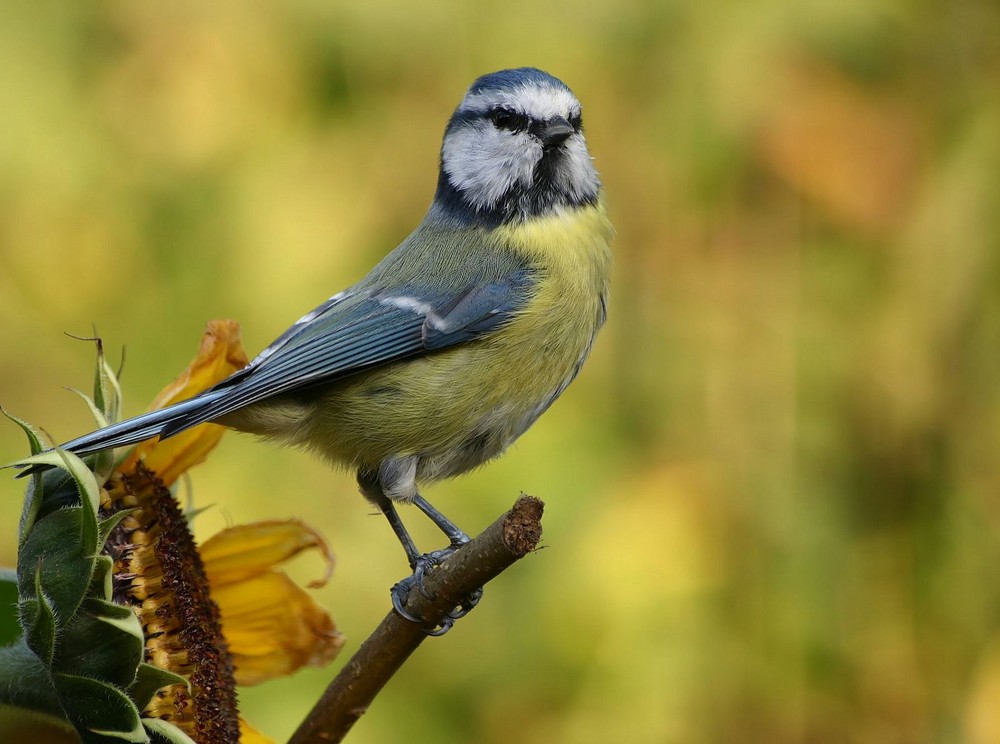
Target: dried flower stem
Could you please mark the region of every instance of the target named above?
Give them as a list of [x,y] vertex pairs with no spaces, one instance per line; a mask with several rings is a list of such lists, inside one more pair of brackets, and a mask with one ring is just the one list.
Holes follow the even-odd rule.
[[[427,636],[418,626],[391,611],[344,667],[291,738],[288,744],[313,744],[319,742],[340,742],[386,683]],[[407,611],[418,617],[440,620],[466,596],[498,575],[515,562],[536,548],[542,534],[541,521],[544,502],[529,496],[522,496],[510,510],[479,535],[453,554],[425,578],[424,587],[432,600],[415,591],[411,591],[405,606]]]

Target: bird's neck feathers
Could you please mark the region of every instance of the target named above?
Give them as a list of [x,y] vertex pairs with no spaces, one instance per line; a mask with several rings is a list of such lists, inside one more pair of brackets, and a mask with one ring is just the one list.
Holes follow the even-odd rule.
[[535,187],[527,188],[512,188],[495,202],[487,205],[474,205],[450,180],[447,173],[442,170],[439,176],[437,188],[431,210],[432,217],[460,226],[494,228],[506,225],[514,225],[567,213],[579,208],[594,207],[599,202],[600,190],[582,194],[563,194],[553,190]]
[[555,210],[548,214],[502,225],[494,231],[495,238],[504,246],[523,257],[528,263],[544,267],[547,271],[575,277],[603,291],[610,275],[612,262],[611,243],[614,232],[602,199],[591,204]]

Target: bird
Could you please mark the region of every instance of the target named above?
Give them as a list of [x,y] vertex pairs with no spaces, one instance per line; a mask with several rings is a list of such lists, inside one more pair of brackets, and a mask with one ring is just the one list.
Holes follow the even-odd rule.
[[[64,443],[61,449],[83,456],[157,437],[164,439],[206,421],[309,450],[335,466],[355,470],[361,493],[385,515],[407,555],[413,575],[393,588],[393,604],[404,617],[419,623],[402,608],[406,595],[431,567],[470,538],[420,495],[424,485],[463,474],[499,456],[544,413],[578,375],[607,316],[613,230],[606,211],[602,185],[585,140],[580,102],[564,82],[537,68],[523,67],[481,75],[470,85],[447,124],[440,151],[437,187],[429,209],[417,228],[356,283],[306,313],[243,368],[190,400],[118,422]],[[397,503],[412,503],[434,521],[449,540],[448,548],[421,555],[394,508]],[[446,625],[472,608],[478,595],[454,610]]]

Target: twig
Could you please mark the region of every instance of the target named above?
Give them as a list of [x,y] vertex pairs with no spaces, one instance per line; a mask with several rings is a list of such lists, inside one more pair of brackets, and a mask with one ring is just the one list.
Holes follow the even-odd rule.
[[[535,549],[541,537],[541,517],[544,505],[539,499],[522,495],[510,510],[475,538],[446,559],[424,579],[424,587],[429,599],[418,591],[410,591],[404,608],[414,616],[427,619],[433,626],[475,589],[484,585],[516,561]],[[393,611],[389,613],[331,683],[305,720],[289,740],[289,744],[306,744],[340,742],[386,683],[427,636],[419,626],[403,618]]]

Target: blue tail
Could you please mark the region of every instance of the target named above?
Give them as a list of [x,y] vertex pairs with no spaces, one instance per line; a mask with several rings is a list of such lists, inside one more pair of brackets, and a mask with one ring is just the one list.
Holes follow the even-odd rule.
[[116,423],[69,441],[60,447],[81,457],[104,450],[134,444],[152,438],[168,430],[166,435],[170,436],[203,422],[198,414],[209,404],[225,393],[221,391],[213,390],[163,409],[144,414]]

